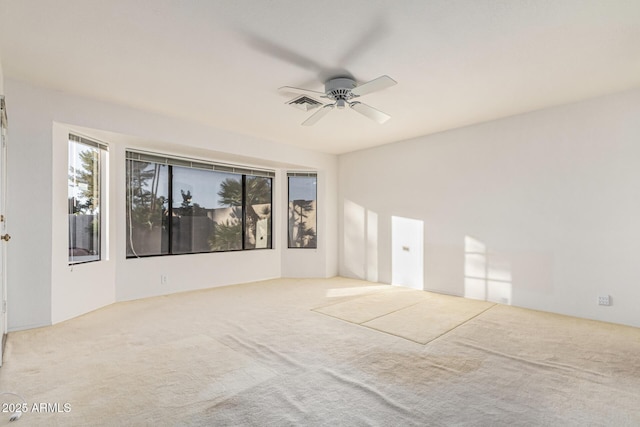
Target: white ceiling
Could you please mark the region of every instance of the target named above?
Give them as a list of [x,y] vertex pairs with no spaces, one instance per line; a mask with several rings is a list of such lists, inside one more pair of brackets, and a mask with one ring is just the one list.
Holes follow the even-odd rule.
[[[0,56],[5,77],[204,123],[220,128],[329,153],[342,153],[623,90],[640,87],[640,1],[636,0],[265,0],[0,0]],[[361,98],[365,102],[393,116],[382,126],[350,110],[334,111],[312,128],[299,125],[309,114],[284,104],[289,98],[276,90],[286,85],[322,90],[324,79],[347,72],[363,83],[386,73],[399,82],[396,86]]]

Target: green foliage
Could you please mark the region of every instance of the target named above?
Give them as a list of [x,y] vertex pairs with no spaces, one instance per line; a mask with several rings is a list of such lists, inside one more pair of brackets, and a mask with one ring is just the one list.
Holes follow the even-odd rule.
[[99,168],[100,162],[99,163],[100,155],[99,150],[89,148],[79,152],[80,168],[69,167],[69,181],[79,192],[74,200],[72,196],[69,202],[71,207],[70,212],[77,214],[93,214],[97,212],[99,206],[100,172]]
[[242,206],[242,184],[239,180],[232,178],[227,178],[220,184],[220,189],[217,194],[220,198],[220,204],[229,207],[238,206]]
[[[220,185],[218,193],[220,205],[230,208],[230,212],[222,212],[215,208],[206,209],[193,202],[194,194],[189,190],[180,190],[182,201],[179,207],[174,207],[172,210],[175,221],[182,217],[201,216],[212,218],[212,225],[206,241],[212,251],[224,251],[242,249],[243,221],[242,204],[243,200],[242,181],[236,178],[227,178]],[[128,183],[127,206],[133,229],[145,228],[150,231],[155,227],[161,226],[168,216],[168,201],[163,196],[158,197],[158,184],[162,165],[137,161],[127,161],[127,179]],[[246,175],[246,208],[244,219],[246,240],[245,247],[255,246],[255,235],[258,221],[265,217],[268,221],[268,239],[271,240],[271,179]]]
[[314,229],[307,226],[307,222],[308,214],[314,211],[313,201],[305,200],[295,200],[290,202],[289,215],[289,247],[317,247],[317,237],[316,232]]
[[[271,201],[271,179],[267,178],[252,176],[246,176],[245,223],[246,227],[245,230],[247,238],[245,242],[245,246],[250,247],[255,247],[255,239],[257,223],[262,217],[268,216],[268,232],[271,233],[271,211],[270,207]],[[227,178],[221,184],[218,194],[220,198],[220,204],[230,207],[237,207],[242,206],[243,195],[242,192],[242,181],[232,178]],[[256,212],[257,205],[268,205],[262,207],[261,215]],[[240,221],[238,221],[238,227],[239,237],[242,232]],[[271,239],[270,233],[267,239]]]
[[242,223],[236,218],[226,220],[223,224],[214,223],[214,229],[212,234],[209,239],[209,243],[212,250],[217,251],[225,251],[241,249],[241,245]]
[[161,167],[159,164],[134,161],[128,161],[127,178],[127,207],[130,214],[130,219],[134,228],[140,227],[146,228],[150,230],[157,226],[161,225],[166,213],[166,205],[167,201],[164,196],[157,196]]

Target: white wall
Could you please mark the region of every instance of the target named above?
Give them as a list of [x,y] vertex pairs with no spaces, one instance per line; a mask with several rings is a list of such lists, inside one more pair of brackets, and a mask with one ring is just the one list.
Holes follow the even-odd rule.
[[[640,326],[640,261],[640,89],[574,104],[549,109],[339,156],[340,273],[346,276],[374,279],[389,283],[392,278],[391,216],[397,216],[424,221],[424,289],[458,295],[465,295],[465,237],[469,236],[484,244],[488,253],[487,275],[501,278],[500,284],[513,305],[626,324]],[[597,306],[597,297],[603,294],[612,295],[612,306]],[[376,228],[371,230],[371,218],[375,219]]]
[[[115,302],[117,258],[116,245],[108,244],[101,261],[71,266],[68,265],[68,228],[66,223],[68,219],[68,143],[69,127],[56,123],[52,123],[52,167],[50,180],[52,195],[51,199],[52,205],[51,215],[52,223],[52,244],[50,249],[51,267],[51,322],[56,323],[76,316],[109,304]],[[117,211],[113,202],[118,197],[113,184],[107,180],[108,205],[102,207],[108,221],[106,230],[102,230],[107,242],[116,242]],[[108,164],[115,153],[110,152]]]
[[[336,178],[337,172],[337,156],[317,153],[286,145],[231,133],[198,124],[32,86],[10,79],[4,83],[11,112],[9,131],[9,200],[8,213],[11,223],[12,245],[8,255],[9,329],[15,330],[51,324],[70,318],[115,301],[298,274],[308,277],[327,277],[337,274]],[[126,148],[138,148],[198,158],[271,168],[277,172],[274,199],[274,213],[281,222],[275,221],[274,240],[275,249],[267,250],[136,259],[125,259],[125,234],[124,152]],[[110,173],[109,241],[108,260],[72,267],[67,266],[67,225],[66,206],[67,133],[72,129],[110,144]],[[327,233],[319,238],[319,250],[302,253],[286,249],[286,169],[317,169],[322,176],[323,197],[328,208],[319,225]],[[160,274],[168,275],[168,283],[160,285]]]
[[[336,172],[332,173],[328,170],[319,170],[317,178],[317,234],[318,238],[317,249],[288,249],[286,240],[282,242],[284,249],[283,257],[288,261],[283,264],[282,277],[331,277],[337,274],[338,257],[337,242],[337,232],[338,222],[336,218],[337,206],[337,167]],[[287,231],[287,215],[280,215],[281,225]],[[283,195],[287,198],[286,176],[281,181]],[[317,261],[315,266],[311,265]]]

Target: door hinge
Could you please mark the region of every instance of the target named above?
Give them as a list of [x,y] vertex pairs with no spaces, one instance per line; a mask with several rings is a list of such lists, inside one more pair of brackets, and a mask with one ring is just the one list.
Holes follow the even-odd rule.
[[7,312],[7,302],[8,301],[4,300],[2,306],[2,312],[3,314]]

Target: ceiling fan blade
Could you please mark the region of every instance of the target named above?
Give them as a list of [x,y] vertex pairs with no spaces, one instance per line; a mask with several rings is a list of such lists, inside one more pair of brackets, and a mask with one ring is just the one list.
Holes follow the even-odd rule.
[[349,63],[353,63],[356,58],[369,50],[373,49],[376,44],[388,35],[389,31],[389,25],[387,25],[386,14],[378,14],[375,20],[373,20],[364,33],[361,34],[358,38],[340,58],[337,63],[341,66]]
[[275,58],[299,67],[316,72],[321,72],[326,69],[320,64],[311,59],[288,48],[283,45],[280,45],[256,34],[245,32],[244,36],[250,47],[251,47],[258,51]]
[[317,111],[303,122],[302,125],[305,126],[310,126],[315,124],[316,123],[323,117],[327,114],[334,108],[334,104],[327,104],[322,108]]
[[350,107],[361,114],[381,124],[385,122],[392,117],[368,105],[364,104],[360,102],[350,102]]
[[356,96],[360,96],[377,91],[390,87],[398,83],[387,75],[384,75],[368,82],[362,84],[358,86],[350,91]]
[[325,93],[321,92],[315,91],[299,88],[285,86],[279,88],[278,91],[282,93],[295,94],[299,94],[311,96],[321,98],[326,98],[326,97]]

